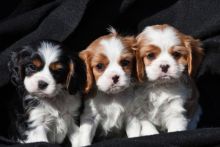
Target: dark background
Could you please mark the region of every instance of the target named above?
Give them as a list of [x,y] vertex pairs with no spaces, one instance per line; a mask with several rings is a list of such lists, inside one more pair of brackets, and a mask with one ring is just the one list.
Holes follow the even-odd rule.
[[[220,48],[220,0],[124,0],[6,0],[0,1],[0,119],[0,135],[8,139],[11,135],[12,123],[11,121],[15,111],[19,110],[20,102],[15,88],[9,83],[9,73],[7,67],[8,60],[12,51],[17,51],[17,47],[39,39],[52,39],[63,42],[75,52],[85,49],[89,43],[98,37],[107,33],[106,28],[112,26],[122,34],[135,35],[148,25],[167,23],[174,26],[183,32],[201,40],[206,54],[197,76],[195,78],[200,91],[200,103],[203,110],[203,114],[197,130],[168,134],[157,135],[150,137],[144,137],[136,139],[118,139],[100,143],[96,146],[151,146],[206,146],[216,146],[220,144],[220,128],[220,111]],[[4,145],[8,144],[12,146],[11,142],[0,138],[0,144]],[[42,146],[49,144],[34,144]]]

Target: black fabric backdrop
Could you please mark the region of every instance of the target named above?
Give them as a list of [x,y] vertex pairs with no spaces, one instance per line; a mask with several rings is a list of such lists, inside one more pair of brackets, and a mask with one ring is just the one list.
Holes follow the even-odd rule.
[[[14,117],[15,107],[19,112],[19,99],[16,93],[16,89],[9,82],[9,73],[7,67],[7,63],[11,52],[16,50],[16,48],[37,39],[52,39],[63,42],[75,51],[79,51],[83,49],[93,40],[102,35],[107,33],[106,28],[110,25],[114,26],[121,34],[136,34],[142,30],[145,26],[149,25],[165,23],[173,25],[183,32],[202,40],[206,55],[196,78],[196,80],[201,94],[200,103],[203,109],[203,114],[197,130],[156,135],[152,136],[129,139],[116,139],[104,141],[91,146],[124,146],[128,147],[133,146],[165,147],[170,146],[174,147],[181,146],[191,147],[200,146],[220,146],[220,116],[220,85],[219,87],[220,79],[220,0],[168,0],[164,1],[158,0],[67,0],[8,0],[0,3],[0,137],[0,146],[53,146],[60,146],[45,143],[40,143],[20,145],[7,139],[11,136],[13,130],[11,118]],[[64,143],[62,146],[68,146]]]

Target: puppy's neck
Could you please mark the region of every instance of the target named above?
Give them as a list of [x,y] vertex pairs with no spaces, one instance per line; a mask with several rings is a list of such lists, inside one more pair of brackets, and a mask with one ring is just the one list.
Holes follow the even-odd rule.
[[42,97],[33,95],[29,95],[33,98],[39,101],[40,102],[46,103],[56,108],[58,108],[60,104],[68,103],[68,101],[79,98],[80,96],[79,92],[77,92],[73,95],[72,95],[65,89],[60,89],[58,93],[54,96],[52,97]]
[[191,80],[190,76],[187,74],[183,74],[180,78],[176,79],[172,78],[174,79],[163,79],[165,80],[161,79],[163,80],[159,79],[154,81],[145,80],[144,85],[145,86],[149,87],[147,88],[151,88],[166,87],[175,86],[175,85],[177,86],[182,84],[186,85],[190,85],[189,84]]

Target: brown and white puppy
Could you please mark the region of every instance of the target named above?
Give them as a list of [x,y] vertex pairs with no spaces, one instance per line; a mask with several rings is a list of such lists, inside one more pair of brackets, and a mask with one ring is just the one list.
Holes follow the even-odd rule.
[[176,29],[168,25],[155,25],[147,27],[137,36],[136,54],[137,66],[136,64],[138,79],[142,84],[136,91],[135,113],[141,120],[142,127],[141,134],[142,135],[158,134],[158,129],[161,131],[167,131],[169,132],[186,130],[188,128],[195,128],[199,119],[200,110],[197,102],[198,94],[196,87],[192,80],[192,76],[194,76],[202,59],[203,50],[200,46],[200,42],[197,40],[180,32]]
[[88,94],[91,90],[96,92],[86,100],[85,105],[84,111],[81,117],[80,132],[81,146],[90,145],[92,142],[96,132],[97,127],[100,126],[102,131],[101,135],[108,136],[114,130],[121,130],[125,126],[128,137],[138,136],[140,131],[135,131],[136,122],[137,120],[132,118],[126,114],[128,105],[133,98],[132,78],[133,78],[132,74],[135,62],[134,53],[132,46],[134,41],[134,37],[122,37],[117,34],[115,30],[112,29],[111,33],[107,35],[101,37],[97,39],[88,46],[86,50],[85,50],[80,53],[80,57],[85,61],[87,69],[87,85],[85,89]]

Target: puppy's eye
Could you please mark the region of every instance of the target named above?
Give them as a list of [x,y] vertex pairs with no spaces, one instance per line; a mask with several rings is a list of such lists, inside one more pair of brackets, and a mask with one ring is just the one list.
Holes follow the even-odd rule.
[[37,68],[34,64],[30,64],[26,66],[28,67],[27,68],[33,71],[37,70]]
[[172,54],[175,59],[179,59],[181,57],[181,53],[177,52],[173,52],[173,54]]
[[155,59],[155,55],[156,56],[154,53],[150,53],[146,55],[147,59],[151,60]]
[[97,69],[100,70],[104,70],[105,67],[104,64],[100,63],[99,62],[96,66]]
[[123,61],[122,59],[120,63],[121,65],[122,66],[124,67],[129,65],[130,63],[130,61],[125,59]]
[[60,69],[53,70],[53,72],[58,73],[60,73],[64,71],[64,69],[62,68],[58,68]]

